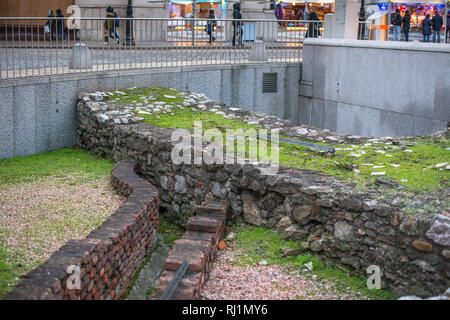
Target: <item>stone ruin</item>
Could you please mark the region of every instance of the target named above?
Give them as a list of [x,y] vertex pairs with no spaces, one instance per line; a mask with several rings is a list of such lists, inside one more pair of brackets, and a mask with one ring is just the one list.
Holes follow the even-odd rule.
[[[367,268],[371,265],[380,266],[382,274],[382,285],[398,296],[409,294],[426,296],[442,294],[450,285],[450,215],[446,213],[433,213],[410,214],[401,210],[402,205],[389,196],[381,197],[377,190],[359,190],[352,184],[318,172],[282,167],[276,175],[266,176],[253,164],[228,164],[176,165],[171,162],[171,153],[174,147],[171,137],[174,130],[152,126],[133,113],[131,106],[119,106],[109,101],[106,93],[86,94],[79,95],[77,111],[78,145],[96,154],[118,161],[129,158],[137,164],[137,173],[158,188],[160,196],[160,205],[172,220],[184,226],[197,206],[210,200],[225,202],[231,209],[230,219],[242,219],[250,224],[278,230],[285,238],[300,241],[301,250],[310,251],[333,264],[346,266],[365,276]],[[301,126],[276,118],[224,106],[201,95],[191,95],[186,104],[199,110],[211,109],[250,123],[255,121],[267,128],[280,128],[282,134],[307,140],[333,142],[356,142],[360,137],[340,135],[308,126]]]

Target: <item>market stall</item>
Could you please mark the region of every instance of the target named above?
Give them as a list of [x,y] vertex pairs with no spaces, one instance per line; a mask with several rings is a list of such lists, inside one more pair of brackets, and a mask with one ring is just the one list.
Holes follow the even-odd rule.
[[[416,0],[392,0],[389,4],[388,9],[389,15],[393,14],[399,8],[402,18],[407,10],[411,15],[411,19],[410,40],[422,40],[422,29],[421,25],[427,14],[430,14],[430,19],[434,14],[434,12],[438,12],[442,16],[445,24],[447,0],[423,0],[419,2]],[[389,39],[392,40],[392,27],[390,24],[389,33]],[[402,41],[404,36],[402,31]],[[442,30],[445,30],[443,25]]]
[[[308,20],[309,13],[312,9],[318,15],[319,20],[323,21],[326,14],[334,12],[334,0],[315,1],[295,0],[283,0],[277,2],[275,9],[275,15],[278,20]],[[303,38],[308,29],[308,23],[301,21],[280,21],[278,29],[278,41],[295,41],[300,38]],[[321,25],[319,29],[322,34],[323,32],[323,25]]]
[[308,11],[314,10],[319,18],[323,22],[325,14],[332,13],[334,12],[334,0],[315,1],[295,0],[282,0],[277,2],[275,10],[275,14],[278,20],[308,20]]

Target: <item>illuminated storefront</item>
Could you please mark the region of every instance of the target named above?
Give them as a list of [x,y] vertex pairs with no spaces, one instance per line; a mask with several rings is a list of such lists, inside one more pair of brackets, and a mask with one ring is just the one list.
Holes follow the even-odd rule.
[[[409,11],[411,16],[410,25],[410,32],[409,39],[413,41],[415,40],[422,41],[422,22],[428,13],[431,19],[436,11],[443,17],[444,25],[442,29],[443,32],[446,20],[446,13],[449,8],[449,2],[446,0],[424,0],[420,1],[414,0],[393,0],[389,2],[381,2],[376,4],[371,8],[378,12],[374,12],[368,19],[373,23],[371,28],[380,33],[382,35],[378,36],[374,35],[373,40],[392,40],[393,34],[392,16],[398,8],[403,19],[406,11]],[[401,40],[404,40],[404,34],[402,29],[401,36]],[[375,20],[371,20],[371,17],[378,18]]]
[[[215,0],[211,1],[207,0],[183,1],[179,0],[169,0],[168,15],[174,20],[169,20],[167,31],[167,39],[170,41],[189,41],[193,36],[196,41],[205,41],[209,40],[209,36],[206,32],[206,27],[207,21],[205,20],[195,22],[195,26],[192,20],[185,20],[194,17],[195,12],[195,18],[200,19],[208,19],[211,10],[213,10],[216,19],[222,19],[226,18],[226,0]],[[216,24],[213,29],[213,34],[216,41],[224,41],[224,30],[223,21],[216,21]]]
[[278,20],[308,20],[308,11],[314,10],[317,15],[323,22],[325,14],[332,13],[334,12],[334,0],[314,1],[306,1],[302,0],[298,1],[292,0],[285,0],[281,1],[278,1],[275,10],[275,14]]
[[436,11],[443,17],[443,20],[445,20],[445,2],[441,0],[430,0],[418,3],[417,0],[413,1],[403,0],[392,0],[391,3],[390,13],[393,14],[397,8],[399,9],[402,16],[403,17],[406,11],[409,11],[411,15],[411,32],[422,32],[421,23],[425,18],[427,14],[430,14],[430,19]]
[[214,1],[206,0],[187,1],[181,0],[170,0],[169,3],[169,18],[188,18],[192,17],[194,10],[192,9],[196,6],[195,14],[196,18],[208,18],[210,10],[214,10],[215,18],[226,18],[226,0],[212,0]]

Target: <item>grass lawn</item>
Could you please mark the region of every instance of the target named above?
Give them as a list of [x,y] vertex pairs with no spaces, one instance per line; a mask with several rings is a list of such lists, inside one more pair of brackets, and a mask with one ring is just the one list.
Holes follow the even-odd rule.
[[50,152],[27,156],[8,159],[0,160],[0,186],[19,183],[37,181],[50,176],[62,178],[73,178],[79,182],[87,181],[109,176],[113,165],[112,161],[91,154],[81,149],[71,147],[65,148]]

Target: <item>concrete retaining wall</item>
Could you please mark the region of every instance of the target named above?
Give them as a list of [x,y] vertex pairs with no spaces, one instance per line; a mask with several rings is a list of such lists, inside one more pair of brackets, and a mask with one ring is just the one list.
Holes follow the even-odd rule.
[[340,133],[367,136],[395,136],[426,135],[446,127],[450,117],[450,46],[445,44],[434,44],[326,39],[308,39],[304,41],[303,56],[303,64],[300,89],[298,122],[332,130]]
[[[224,102],[228,105],[270,114],[291,120],[297,114],[298,102],[298,84],[301,69],[299,64],[264,63],[248,65],[222,65],[122,71],[64,75],[6,81],[0,83],[0,137],[0,159],[49,151],[76,144],[76,116],[75,107],[78,93],[84,91],[125,89],[134,86],[158,86],[203,93],[212,99]],[[277,93],[262,93],[262,76],[263,72],[278,72]]]

